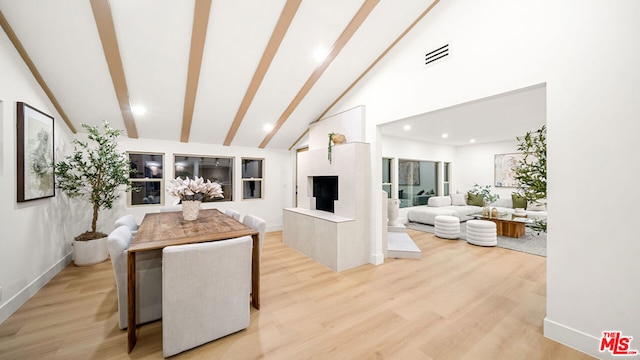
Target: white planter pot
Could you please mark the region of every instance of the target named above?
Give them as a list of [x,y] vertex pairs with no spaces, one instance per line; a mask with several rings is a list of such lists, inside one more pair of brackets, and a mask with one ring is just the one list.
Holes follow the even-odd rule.
[[77,266],[87,266],[96,264],[104,261],[109,257],[107,237],[86,241],[76,241],[74,240],[72,244],[74,256],[74,264]]

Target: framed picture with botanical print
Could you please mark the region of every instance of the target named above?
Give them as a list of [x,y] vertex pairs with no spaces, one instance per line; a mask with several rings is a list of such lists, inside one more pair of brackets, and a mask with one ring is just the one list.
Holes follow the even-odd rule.
[[17,102],[17,201],[22,202],[55,196],[54,175],[54,118],[22,102]]

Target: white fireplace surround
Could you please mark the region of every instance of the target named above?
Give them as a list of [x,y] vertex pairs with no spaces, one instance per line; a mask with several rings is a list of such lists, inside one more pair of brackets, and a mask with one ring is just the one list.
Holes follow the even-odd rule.
[[[371,148],[370,144],[353,140],[363,138],[364,129],[363,108],[356,108],[323,121],[310,128],[310,140],[309,151],[299,153],[297,161],[298,207],[285,209],[283,215],[283,242],[335,271],[342,271],[368,263],[369,255],[370,239],[373,235],[371,230],[370,211],[372,205],[371,192],[371,182],[369,181]],[[334,203],[334,213],[315,210],[315,199],[313,195],[313,176],[338,176],[338,198]],[[331,131],[346,134],[347,143],[334,146],[332,152],[332,163],[328,159],[328,135]],[[349,126],[343,127],[346,122]]]

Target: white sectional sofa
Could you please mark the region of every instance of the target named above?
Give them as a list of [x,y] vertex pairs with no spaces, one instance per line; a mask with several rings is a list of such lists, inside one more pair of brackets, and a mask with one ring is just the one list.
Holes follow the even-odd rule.
[[[459,218],[461,222],[472,219],[472,214],[482,212],[482,207],[467,204],[465,194],[454,194],[447,196],[437,196],[429,198],[427,206],[417,206],[413,207],[408,211],[407,220],[411,222],[417,222],[431,225],[435,225],[435,217],[438,215],[444,215],[455,216]],[[500,213],[514,213],[514,209],[511,197],[505,197],[497,200],[491,207],[496,207]],[[529,205],[525,211],[526,216],[533,218],[546,218],[547,214],[546,207],[544,207]],[[531,207],[532,210],[526,210]]]

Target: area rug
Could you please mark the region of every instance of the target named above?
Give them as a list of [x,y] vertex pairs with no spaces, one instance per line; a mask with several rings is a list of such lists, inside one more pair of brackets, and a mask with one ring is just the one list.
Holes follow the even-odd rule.
[[[532,254],[546,257],[546,233],[538,233],[527,228],[524,236],[517,238],[513,238],[501,236],[497,236],[497,246],[503,248]],[[405,224],[407,228],[430,233],[435,233],[435,226],[412,222]],[[461,239],[466,239],[466,223],[462,222],[461,225]]]

